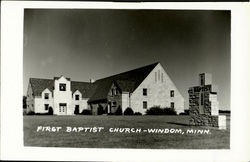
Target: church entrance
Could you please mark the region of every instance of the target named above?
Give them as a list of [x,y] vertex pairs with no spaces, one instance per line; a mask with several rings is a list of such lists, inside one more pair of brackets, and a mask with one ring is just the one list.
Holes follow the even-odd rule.
[[59,106],[59,115],[66,115],[67,113],[67,104],[65,103],[60,103]]

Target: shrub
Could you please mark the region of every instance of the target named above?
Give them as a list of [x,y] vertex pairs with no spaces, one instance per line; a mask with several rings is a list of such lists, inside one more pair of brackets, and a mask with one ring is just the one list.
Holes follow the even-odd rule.
[[31,111],[26,114],[28,115],[34,115],[36,114],[32,111]]
[[116,114],[109,112],[111,113],[106,114],[109,115],[114,115]]
[[189,114],[189,109],[187,109],[185,110],[184,111],[188,116]]
[[139,112],[135,112],[134,115],[141,115],[143,114]]
[[164,108],[163,110],[163,114],[166,115],[177,115],[177,114],[174,108]]
[[125,109],[127,110],[124,111],[124,115],[133,115],[134,113],[132,109],[132,108],[129,107]]
[[189,115],[189,110],[187,109],[186,110],[185,109],[183,113],[182,111],[179,115]]
[[91,110],[85,109],[84,109],[81,114],[84,115],[92,115],[92,114]]
[[159,106],[155,106],[153,107],[152,107],[146,111],[146,114],[149,115],[164,115],[163,108],[162,110]]
[[122,115],[122,109],[120,105],[119,105],[115,113],[115,115]]

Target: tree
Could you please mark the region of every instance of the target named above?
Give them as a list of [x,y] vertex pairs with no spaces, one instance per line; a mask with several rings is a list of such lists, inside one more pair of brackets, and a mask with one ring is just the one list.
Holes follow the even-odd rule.
[[27,107],[27,97],[25,96],[23,96],[23,109],[26,109]]
[[120,105],[119,105],[115,113],[115,115],[122,115],[122,109]]

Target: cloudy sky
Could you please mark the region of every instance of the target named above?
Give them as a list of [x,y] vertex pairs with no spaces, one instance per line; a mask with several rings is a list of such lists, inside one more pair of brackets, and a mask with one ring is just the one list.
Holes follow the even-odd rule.
[[220,109],[230,109],[230,15],[230,11],[209,11],[173,10],[109,10],[79,9],[75,10],[55,9],[26,9],[24,17],[24,71],[23,75],[24,81],[24,87],[23,92],[26,94],[29,77],[52,79],[55,76],[63,75],[70,78],[75,81],[89,81],[90,78],[97,79],[105,77],[159,61],[163,66],[186,100],[186,109],[188,106],[188,95],[187,91],[189,87],[198,85],[198,74],[205,72],[213,74],[213,83],[219,86],[218,98],[220,103]]

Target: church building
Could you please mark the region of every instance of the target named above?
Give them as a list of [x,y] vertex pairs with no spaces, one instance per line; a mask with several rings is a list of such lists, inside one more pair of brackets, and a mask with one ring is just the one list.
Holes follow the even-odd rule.
[[80,113],[85,109],[91,110],[92,114],[95,116],[100,108],[103,110],[104,114],[115,113],[119,107],[121,108],[123,113],[127,107],[132,108],[134,112],[138,112],[145,114],[148,109],[154,106],[159,106],[163,108],[168,107],[173,107],[178,114],[184,111],[184,99],[160,63],[158,62],[153,64],[149,65],[125,72],[104,78],[95,81],[85,82],[71,81],[71,79],[64,76],[58,77],[51,79],[30,78],[29,80],[27,94],[27,113],[32,112],[41,114],[51,112],[55,115],[72,115]]

